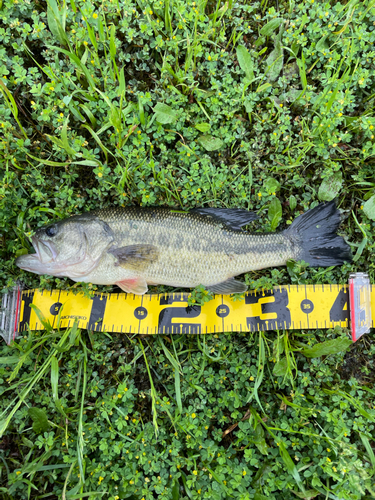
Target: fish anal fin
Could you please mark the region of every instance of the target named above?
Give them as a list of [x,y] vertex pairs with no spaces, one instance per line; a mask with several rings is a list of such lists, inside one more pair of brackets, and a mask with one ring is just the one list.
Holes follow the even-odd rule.
[[114,284],[121,288],[124,292],[133,294],[138,295],[142,295],[146,293],[148,289],[147,283],[146,282],[144,278],[140,277],[135,277],[137,278],[128,278],[117,282]]
[[159,252],[156,246],[145,244],[137,244],[114,248],[111,248],[107,251],[118,259],[115,265],[134,270],[141,271],[148,267],[149,265],[157,260],[159,256]]
[[246,225],[255,220],[258,219],[258,215],[256,213],[242,209],[209,208],[197,208],[190,210],[190,213],[197,213],[201,215],[208,216],[215,220],[215,221],[223,224],[227,227],[233,230],[240,230],[242,226]]
[[235,278],[231,278],[223,282],[213,285],[206,286],[206,289],[210,290],[213,294],[222,294],[224,295],[238,293],[243,293],[247,291],[247,285],[241,282],[234,279]]

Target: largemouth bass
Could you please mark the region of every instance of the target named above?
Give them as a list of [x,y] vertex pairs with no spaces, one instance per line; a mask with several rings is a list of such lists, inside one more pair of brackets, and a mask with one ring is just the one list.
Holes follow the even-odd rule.
[[75,281],[106,285],[115,284],[127,293],[146,294],[149,285],[163,284],[178,287],[194,287],[203,284],[214,293],[223,294],[242,293],[248,288],[245,284],[233,278],[237,275],[254,270],[285,265],[289,259],[302,260],[316,267],[340,265],[351,260],[350,248],[341,236],[335,234],[340,222],[340,214],[333,201],[318,206],[297,217],[287,229],[279,233],[249,233],[240,228],[257,218],[256,214],[245,210],[205,208],[182,212],[161,208],[118,207],[98,210],[71,217],[38,229],[32,239],[36,253],[21,256],[16,261],[17,266],[30,272],[70,278]]

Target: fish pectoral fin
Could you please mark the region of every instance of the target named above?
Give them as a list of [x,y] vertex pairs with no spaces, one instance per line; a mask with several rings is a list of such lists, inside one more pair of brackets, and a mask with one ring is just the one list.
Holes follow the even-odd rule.
[[210,217],[216,221],[221,223],[233,230],[240,230],[242,226],[246,225],[255,220],[259,218],[257,214],[253,212],[242,209],[235,209],[213,208],[197,208],[190,210],[190,213],[198,213],[201,215],[205,215]]
[[130,278],[119,281],[114,284],[121,288],[124,292],[138,295],[142,295],[146,293],[148,289],[147,283],[143,277],[138,277],[134,278]]
[[225,281],[214,285],[206,286],[206,289],[210,290],[213,294],[222,294],[224,295],[238,293],[243,293],[247,291],[247,285],[239,281],[236,281],[233,277]]
[[145,244],[136,244],[115,248],[111,248],[107,251],[118,259],[115,265],[134,270],[141,271],[148,267],[149,265],[157,260],[159,256],[159,252],[156,246]]

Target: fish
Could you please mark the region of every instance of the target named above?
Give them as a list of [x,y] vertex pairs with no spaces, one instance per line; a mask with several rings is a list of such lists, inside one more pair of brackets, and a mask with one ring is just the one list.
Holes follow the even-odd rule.
[[258,218],[257,214],[243,209],[197,208],[187,212],[165,208],[135,207],[117,207],[100,209],[67,218],[37,229],[31,241],[36,253],[19,256],[15,262],[18,267],[29,272],[69,278],[77,282],[85,282],[100,285],[116,285],[129,294],[144,295],[150,285],[166,285],[182,288],[194,288],[199,285],[203,285],[214,294],[245,293],[248,285],[234,278],[241,274],[270,267],[283,266],[291,259],[304,261],[314,268],[341,265],[352,260],[350,248],[343,238],[336,233],[341,221],[340,213],[334,201],[320,204],[297,217],[288,228],[278,233],[260,233],[244,231],[243,227]]

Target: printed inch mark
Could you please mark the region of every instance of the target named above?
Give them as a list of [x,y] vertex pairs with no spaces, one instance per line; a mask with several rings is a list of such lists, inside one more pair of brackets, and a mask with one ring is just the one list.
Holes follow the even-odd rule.
[[[279,290],[266,290],[252,294],[245,294],[245,304],[251,306],[255,314],[246,318],[248,329],[270,330],[280,328],[290,328],[291,322],[291,314],[289,308],[287,307],[289,303],[289,297],[286,289]],[[263,302],[265,297],[271,297],[275,300],[271,301]],[[271,315],[274,317],[264,317],[267,315]]]
[[160,311],[158,321],[158,331],[162,333],[174,333],[181,334],[179,333],[194,334],[201,334],[202,330],[201,323],[190,322],[186,321],[198,317],[201,313],[201,306],[191,306],[180,307],[182,296],[186,296],[186,302],[188,294],[174,294],[174,296],[160,297],[160,305],[172,304],[177,302],[179,306],[166,307]]
[[21,297],[22,303],[23,301],[23,306],[21,310],[19,326],[18,327],[18,331],[21,332],[25,330],[27,326],[30,322],[31,310],[31,305],[33,301],[35,293],[35,291],[30,291],[26,293],[22,293]]
[[90,316],[87,327],[88,330],[101,331],[105,311],[108,295],[99,295],[99,294],[92,297],[92,307]]
[[330,310],[330,322],[342,322],[349,321],[349,294],[347,288],[341,288]]

